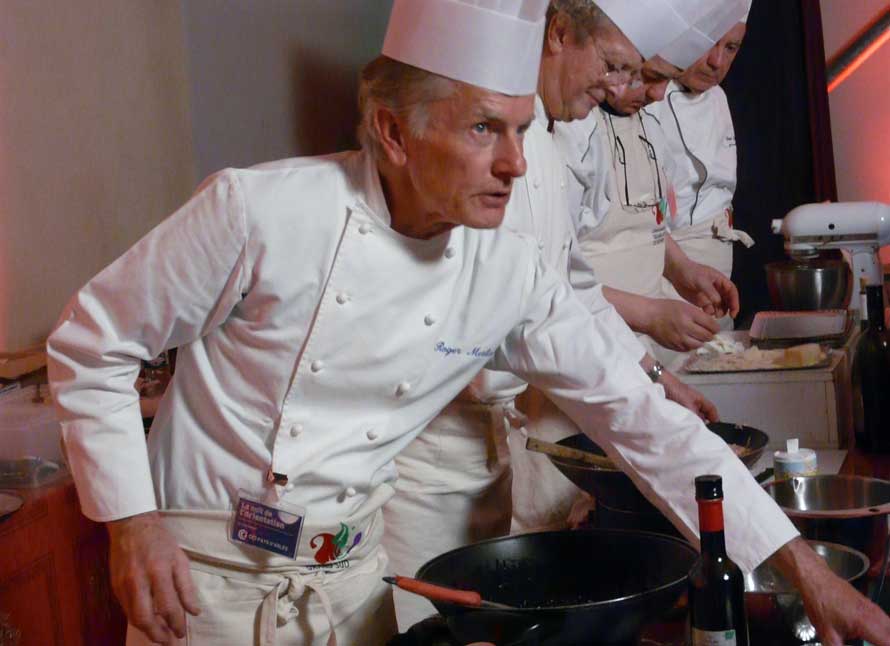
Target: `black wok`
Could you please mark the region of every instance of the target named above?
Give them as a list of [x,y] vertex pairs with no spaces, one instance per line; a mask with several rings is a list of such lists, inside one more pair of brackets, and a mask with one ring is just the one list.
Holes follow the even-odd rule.
[[446,618],[449,628],[460,643],[487,641],[499,645],[620,645],[636,643],[644,626],[665,616],[685,591],[687,573],[697,557],[696,551],[683,541],[659,534],[613,530],[582,530],[547,532],[513,536],[481,542],[445,553],[423,565],[417,572],[417,578],[440,585],[478,591],[484,599],[517,607],[513,611],[463,607],[441,602],[433,602],[437,609]]
[[[571,459],[550,457],[553,464],[578,487],[594,496],[598,502],[615,511],[661,516],[660,512],[638,491],[628,476],[618,469],[599,469]],[[760,430],[745,426],[720,422],[708,424],[708,428],[729,444],[745,446],[748,450],[739,458],[750,468],[755,464],[762,454],[769,441],[768,435]],[[604,451],[585,434],[577,434],[558,441],[560,445],[592,452],[598,455],[605,455]]]

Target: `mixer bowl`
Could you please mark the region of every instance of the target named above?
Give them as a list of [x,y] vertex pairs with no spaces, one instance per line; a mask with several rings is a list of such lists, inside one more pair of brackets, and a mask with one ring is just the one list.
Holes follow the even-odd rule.
[[772,305],[776,310],[785,311],[844,309],[848,306],[853,288],[853,275],[848,263],[841,258],[818,257],[813,259],[770,262],[765,267],[769,294]]

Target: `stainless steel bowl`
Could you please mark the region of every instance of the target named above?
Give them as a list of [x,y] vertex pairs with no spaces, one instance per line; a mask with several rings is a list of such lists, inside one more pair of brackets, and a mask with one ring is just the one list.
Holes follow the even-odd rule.
[[875,575],[879,572],[886,556],[888,529],[888,515],[890,511],[890,481],[856,476],[823,475],[797,477],[778,483],[772,483],[765,486],[766,490],[789,517],[805,538],[843,544],[863,552],[870,558]]
[[[816,637],[816,631],[806,615],[801,597],[790,583],[766,561],[745,577],[746,605],[753,644],[774,643],[781,637],[781,644],[792,644],[811,641]],[[810,545],[823,558],[834,573],[854,585],[863,580],[863,576],[869,567],[869,560],[863,553],[845,546],[831,543],[811,541]]]
[[766,264],[767,285],[772,305],[776,310],[789,311],[831,309],[845,309],[849,303],[853,286],[853,276],[850,267],[843,259],[818,257],[813,259],[779,261]]

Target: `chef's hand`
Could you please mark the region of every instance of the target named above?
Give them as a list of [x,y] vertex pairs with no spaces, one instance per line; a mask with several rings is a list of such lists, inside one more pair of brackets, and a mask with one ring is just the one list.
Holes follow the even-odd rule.
[[660,345],[675,351],[685,352],[697,349],[710,340],[721,330],[716,319],[701,309],[689,303],[673,299],[650,299],[651,312],[648,318],[647,334]]
[[151,641],[162,644],[170,643],[174,636],[184,639],[186,632],[185,611],[194,616],[200,614],[197,596],[190,574],[188,560],[176,541],[163,525],[157,512],[150,512],[106,523],[110,538],[110,562],[112,587],[127,616],[129,623],[143,632]]
[[820,556],[814,552],[802,538],[797,537],[778,550],[770,560],[795,586],[801,594],[807,614],[814,626],[823,646],[843,646],[846,640],[864,639],[877,646],[890,646],[890,618],[876,605],[864,597],[849,584],[831,571]]
[[723,273],[712,267],[703,264],[690,261],[682,270],[674,273],[669,279],[679,294],[686,300],[702,309],[706,313],[718,318],[728,315],[734,318],[738,313],[740,307],[738,289]]
[[719,422],[719,415],[716,406],[711,402],[699,391],[681,381],[669,371],[665,371],[658,382],[664,387],[667,398],[687,408],[706,422]]

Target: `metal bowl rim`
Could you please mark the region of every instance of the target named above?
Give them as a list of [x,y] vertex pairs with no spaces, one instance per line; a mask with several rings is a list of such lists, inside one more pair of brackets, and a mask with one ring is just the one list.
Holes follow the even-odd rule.
[[[467,545],[459,547],[439,555],[423,564],[416,573],[416,577],[421,580],[425,580],[421,573],[447,555],[477,546],[504,541],[517,538],[547,534],[565,533],[575,535],[584,533],[630,535],[645,536],[673,543],[687,549],[697,556],[697,551],[687,542],[675,537],[655,532],[620,529],[586,529],[584,530],[561,530],[534,532],[523,534],[518,534],[480,541]],[[661,585],[638,593],[612,599],[581,604],[570,604],[558,606],[517,608],[504,609],[503,612],[514,613],[524,613],[559,612],[591,609],[634,599],[642,599],[667,590],[686,579],[688,575],[684,576]],[[471,608],[447,602],[437,602],[437,604],[455,608],[474,610],[487,610],[478,608]]]
[[[800,510],[776,504],[788,515],[799,518],[830,518],[835,519],[872,517],[890,513],[890,500],[880,505],[872,505],[867,507],[845,508],[829,510]],[[793,477],[788,480],[842,480],[879,483],[890,487],[890,481],[877,478],[857,475],[821,474],[822,475],[799,476]],[[762,485],[768,494],[775,500],[771,493],[772,488],[789,481],[785,480],[779,482],[772,482]]]
[[[825,541],[813,540],[806,540],[811,547],[820,546],[825,546],[841,552],[845,552],[854,556],[858,557],[861,563],[861,568],[852,576],[845,579],[849,584],[861,578],[867,572],[871,565],[871,561],[865,553],[843,544]],[[761,596],[800,596],[799,591],[784,591],[780,592],[764,591],[749,591],[745,590],[744,595]]]

